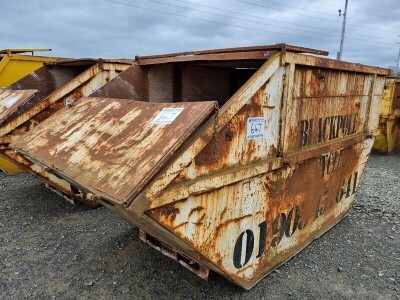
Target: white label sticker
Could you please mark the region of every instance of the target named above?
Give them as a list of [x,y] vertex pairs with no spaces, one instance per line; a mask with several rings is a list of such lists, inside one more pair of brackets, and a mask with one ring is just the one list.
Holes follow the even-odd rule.
[[4,106],[8,108],[12,106],[19,98],[15,96],[16,97],[13,97],[5,101],[3,105]]
[[185,108],[163,108],[163,110],[157,114],[157,116],[149,123],[154,124],[162,124],[160,125],[167,124],[171,124],[178,116],[184,109]]
[[265,118],[263,117],[252,117],[247,119],[247,131],[246,138],[249,139],[256,139],[263,138],[264,136]]

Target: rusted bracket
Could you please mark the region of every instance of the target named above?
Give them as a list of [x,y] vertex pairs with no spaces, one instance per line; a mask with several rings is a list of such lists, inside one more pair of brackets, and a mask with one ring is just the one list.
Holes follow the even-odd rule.
[[98,62],[99,68],[99,70],[103,71],[104,69],[104,63],[105,63],[104,59],[100,58],[99,58]]
[[140,229],[139,230],[139,238],[147,244],[158,251],[182,265],[190,271],[194,273],[203,279],[208,280],[209,273],[209,269],[205,266],[196,261],[191,259],[180,253],[171,247],[167,245]]
[[47,183],[45,183],[44,186],[51,191],[62,197],[68,202],[73,205],[76,205],[77,203],[75,199],[63,193],[59,190],[53,187]]

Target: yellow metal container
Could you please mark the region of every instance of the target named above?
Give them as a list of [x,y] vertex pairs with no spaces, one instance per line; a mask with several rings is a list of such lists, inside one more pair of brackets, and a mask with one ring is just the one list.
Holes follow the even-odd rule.
[[270,272],[286,261],[342,219],[351,208],[379,124],[379,107],[388,70],[316,57],[327,52],[285,45],[265,46],[182,53],[148,57],[137,57],[134,65],[120,75],[131,73],[130,86],[137,94],[136,100],[90,97],[79,98],[74,106],[62,109],[48,119],[14,141],[11,146],[21,157],[71,184],[89,199],[94,199],[140,228],[140,238],[205,279],[211,269],[248,290]]
[[386,79],[384,96],[382,102],[381,108],[379,125],[380,133],[376,138],[373,147],[373,151],[381,153],[388,154],[398,151],[400,148],[400,78],[388,78]]
[[[7,87],[18,80],[24,77],[30,73],[43,66],[44,63],[49,62],[55,62],[61,58],[40,56],[34,55],[34,52],[45,51],[49,51],[52,49],[5,49],[0,51],[0,87]],[[29,52],[33,55],[24,54]]]

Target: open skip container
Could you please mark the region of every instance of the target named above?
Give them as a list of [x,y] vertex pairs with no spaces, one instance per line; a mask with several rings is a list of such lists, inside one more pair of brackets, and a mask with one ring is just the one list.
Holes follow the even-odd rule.
[[21,79],[8,88],[0,89],[0,169],[9,174],[19,173],[24,169],[43,177],[54,191],[59,191],[66,199],[71,201],[75,198],[81,198],[79,191],[75,190],[66,182],[18,156],[15,152],[11,151],[8,145],[18,136],[27,132],[65,106],[71,106],[78,97],[89,95],[104,85],[132,64],[133,60],[109,60],[87,59],[74,59],[53,63],[49,63]]
[[32,72],[41,67],[47,62],[54,62],[62,59],[55,57],[40,56],[34,55],[34,52],[46,51],[50,51],[52,49],[39,49],[35,48],[33,49],[4,49],[0,50],[0,87],[7,87],[16,81],[22,78]]
[[387,70],[315,57],[326,52],[284,45],[193,52],[139,58],[131,68],[136,70],[132,86],[145,82],[136,101],[119,99],[81,98],[70,108],[62,110],[11,144],[19,154],[55,173],[140,228],[140,235],[143,240],[204,278],[211,269],[244,288],[248,289],[342,219],[350,209],[378,127],[380,102]]

